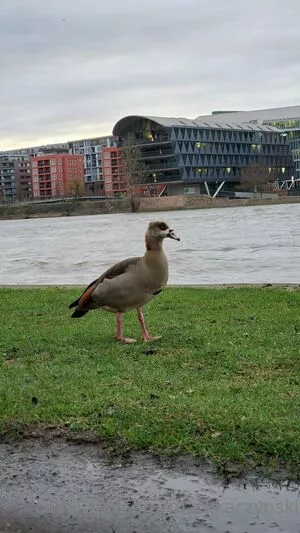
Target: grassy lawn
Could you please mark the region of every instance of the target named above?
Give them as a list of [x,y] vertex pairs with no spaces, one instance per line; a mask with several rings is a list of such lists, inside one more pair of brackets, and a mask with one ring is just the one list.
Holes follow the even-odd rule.
[[[222,467],[234,464],[242,468],[260,465],[275,468],[281,465],[290,469],[289,476],[300,476],[300,291],[266,288],[216,289],[167,289],[145,308],[145,314],[151,334],[162,334],[162,339],[149,344],[138,343],[133,346],[118,345],[112,338],[114,333],[114,315],[95,310],[79,320],[71,320],[68,305],[81,291],[72,289],[45,288],[41,289],[0,289],[1,302],[0,359],[0,434],[14,433],[25,426],[38,424],[65,427],[70,431],[90,431],[119,449],[139,448],[157,453],[178,454],[191,454],[210,459]],[[125,335],[140,336],[135,312],[125,316]]]

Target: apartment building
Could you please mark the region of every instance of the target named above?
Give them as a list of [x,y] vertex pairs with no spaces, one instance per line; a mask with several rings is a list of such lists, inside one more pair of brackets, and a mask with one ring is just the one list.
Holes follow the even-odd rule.
[[33,157],[40,156],[47,154],[62,154],[79,155],[83,156],[84,162],[84,176],[86,184],[86,190],[88,194],[95,194],[100,195],[104,194],[104,182],[102,164],[102,147],[113,147],[117,145],[117,138],[111,135],[65,142],[47,145],[43,145],[15,150],[4,151],[0,154],[5,155],[29,156]]
[[0,155],[0,173],[1,195],[1,200],[7,202],[32,198],[32,188],[31,173],[30,156],[14,154],[6,155]]
[[69,142],[68,144],[70,153],[82,155],[84,158],[84,171],[87,194],[91,194],[104,195],[104,178],[102,160],[102,149],[107,148],[116,147],[117,143],[117,139],[112,136],[103,136],[105,137],[88,138]]
[[63,154],[45,154],[37,156],[33,156],[31,161],[32,173],[33,198],[49,198],[72,195],[73,197],[76,188],[77,192],[84,191],[84,160],[83,155]]

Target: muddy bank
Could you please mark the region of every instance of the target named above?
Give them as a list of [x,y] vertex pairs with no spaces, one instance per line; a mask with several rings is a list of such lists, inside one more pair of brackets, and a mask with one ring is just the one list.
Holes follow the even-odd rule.
[[[23,205],[0,206],[0,219],[44,218],[49,217],[76,216],[121,213],[129,213],[131,210],[128,200],[111,200],[113,201],[87,200],[81,199],[77,201],[66,201],[42,204],[34,203]],[[232,207],[281,204],[292,203],[300,203],[300,197],[282,197],[270,199],[244,199],[212,198],[205,196],[186,197],[184,196],[169,196],[171,197],[151,198],[142,198],[140,202],[139,212],[149,212],[188,209],[203,209],[221,207]]]
[[111,457],[97,444],[74,444],[61,439],[42,441],[36,439],[0,444],[0,533],[15,533],[75,533],[79,532],[124,533],[179,533],[188,531],[225,533],[276,532],[295,533],[300,531],[300,503],[298,486],[276,486],[266,483],[255,486],[248,480],[227,484],[211,470],[206,469],[192,460],[179,460],[157,459],[141,454],[136,454],[125,460],[117,456]]

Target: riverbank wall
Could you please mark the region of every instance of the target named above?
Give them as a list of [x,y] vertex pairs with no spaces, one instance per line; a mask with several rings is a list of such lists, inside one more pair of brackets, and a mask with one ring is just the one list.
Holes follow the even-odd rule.
[[[90,200],[80,199],[78,200],[70,200],[55,202],[6,205],[0,206],[0,219],[17,219],[40,218],[70,216],[75,216],[94,215],[116,213],[131,213],[130,202],[126,199],[118,200]],[[140,212],[153,212],[192,209],[222,208],[233,207],[287,204],[300,203],[300,197],[290,197],[239,199],[217,198],[211,198],[203,195],[195,197],[175,196],[156,198],[141,198],[139,209]]]

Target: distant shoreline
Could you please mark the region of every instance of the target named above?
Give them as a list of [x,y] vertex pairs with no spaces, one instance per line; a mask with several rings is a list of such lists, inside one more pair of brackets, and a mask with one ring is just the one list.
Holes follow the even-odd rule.
[[[129,201],[125,199],[119,200],[90,200],[80,199],[75,201],[70,200],[51,203],[35,203],[0,206],[0,220],[59,217],[125,213],[131,213]],[[180,196],[169,196],[171,197],[149,198],[141,198],[138,212],[151,212],[194,209],[223,208],[236,207],[287,204],[300,203],[300,196],[281,196],[277,198],[227,199],[229,198],[213,198],[205,196],[196,196],[192,197]]]

